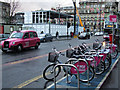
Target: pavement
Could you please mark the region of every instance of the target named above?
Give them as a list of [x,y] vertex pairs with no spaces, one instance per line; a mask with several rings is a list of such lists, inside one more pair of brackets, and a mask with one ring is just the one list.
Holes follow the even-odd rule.
[[[96,76],[97,77],[93,79],[90,83],[90,85],[89,85],[85,83],[80,82],[80,89],[87,89],[85,90],[89,89],[94,90],[99,90],[104,83],[107,78],[115,67],[118,62],[120,59],[120,53],[115,60],[114,58],[112,61],[112,64],[110,68],[103,73],[103,74]],[[74,89],[78,88],[78,85],[77,80],[74,76],[72,79],[71,83],[68,84],[67,82],[66,84],[67,78],[65,77],[61,79],[56,82],[57,86],[57,88],[61,89],[65,88],[69,89],[70,88],[74,88]],[[54,83],[47,88],[49,90],[50,90],[56,87],[54,86],[55,84]],[[69,77],[70,79],[70,76]]]

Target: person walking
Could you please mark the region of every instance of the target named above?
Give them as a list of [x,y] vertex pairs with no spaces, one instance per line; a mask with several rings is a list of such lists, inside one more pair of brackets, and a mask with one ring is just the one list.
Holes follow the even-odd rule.
[[56,35],[56,39],[60,38],[59,37],[59,32],[57,30]]

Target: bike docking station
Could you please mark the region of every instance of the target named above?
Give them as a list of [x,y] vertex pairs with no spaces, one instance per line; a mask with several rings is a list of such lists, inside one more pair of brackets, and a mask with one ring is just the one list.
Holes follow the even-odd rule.
[[[118,55],[114,60],[113,58],[111,64],[110,68],[108,68],[105,72],[100,75],[95,75],[94,80],[93,78],[90,82],[88,79],[88,82],[86,83],[84,83],[79,80],[80,76],[79,75],[79,71],[76,66],[75,66],[71,64],[57,64],[54,68],[54,83],[49,86],[46,88],[48,90],[53,89],[57,90],[55,89],[59,90],[57,89],[66,89],[64,90],[68,89],[66,90],[73,89],[80,89],[78,90],[82,89],[86,89],[99,90],[104,83],[108,76],[110,75],[111,71],[112,71],[119,60],[120,58],[120,54],[118,54]],[[77,75],[77,79],[74,75],[71,79],[71,76],[68,75],[68,71],[67,70],[67,75],[56,82],[55,72],[56,74],[55,70],[57,66],[58,68],[58,66],[73,67],[76,69]],[[69,81],[70,79],[71,81],[71,82]],[[87,77],[89,78],[89,76]]]

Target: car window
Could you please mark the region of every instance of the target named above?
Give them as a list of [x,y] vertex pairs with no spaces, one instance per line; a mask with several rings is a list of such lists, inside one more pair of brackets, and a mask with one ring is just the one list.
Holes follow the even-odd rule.
[[30,38],[34,38],[34,36],[33,32],[29,32],[30,36]]
[[51,34],[48,34],[49,37],[51,37]]
[[86,35],[86,33],[81,33],[81,35]]
[[45,34],[40,34],[39,37],[45,37]]
[[24,38],[24,39],[29,38],[29,33],[25,33]]
[[45,36],[48,37],[50,35],[46,34]]
[[37,33],[36,32],[33,33],[35,38],[36,36],[37,38]]
[[10,38],[22,38],[23,37],[23,33],[19,32],[15,33],[12,33],[10,36]]

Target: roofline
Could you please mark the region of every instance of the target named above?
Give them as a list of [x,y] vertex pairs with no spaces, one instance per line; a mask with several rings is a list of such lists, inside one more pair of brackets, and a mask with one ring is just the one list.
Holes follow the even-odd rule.
[[0,1],[0,3],[9,4],[11,3]]

